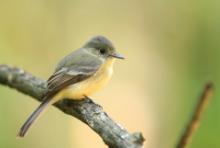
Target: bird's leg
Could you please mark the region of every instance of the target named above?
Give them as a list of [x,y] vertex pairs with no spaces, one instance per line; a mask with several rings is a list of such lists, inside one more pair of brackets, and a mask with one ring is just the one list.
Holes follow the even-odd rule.
[[90,99],[91,101],[91,98],[90,98],[86,95],[84,95],[85,99]]
[[94,103],[92,99],[86,95],[84,95],[85,99],[87,99],[89,102]]

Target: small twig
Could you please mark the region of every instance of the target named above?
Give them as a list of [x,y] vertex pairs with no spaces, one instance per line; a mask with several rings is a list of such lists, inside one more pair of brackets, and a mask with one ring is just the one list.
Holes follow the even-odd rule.
[[[107,145],[111,148],[139,148],[143,146],[144,139],[141,133],[137,133],[131,134],[124,128],[120,125],[111,119],[103,110],[101,106],[95,103],[91,99],[87,99],[80,101],[76,101],[65,99],[54,104],[54,105],[65,113],[69,115],[73,116],[77,118],[86,124],[100,136]],[[0,65],[0,84],[9,86],[9,87],[17,89],[18,91],[31,96],[37,100],[42,102],[42,96],[46,90],[46,82],[30,74],[19,68],[13,68],[6,65]]]
[[190,142],[194,133],[195,133],[199,126],[203,113],[205,110],[211,98],[213,91],[213,84],[211,83],[207,83],[204,89],[200,98],[199,97],[198,103],[196,107],[194,112],[193,113],[192,117],[187,125],[185,130],[184,131],[178,142],[176,147],[179,148],[185,148]]

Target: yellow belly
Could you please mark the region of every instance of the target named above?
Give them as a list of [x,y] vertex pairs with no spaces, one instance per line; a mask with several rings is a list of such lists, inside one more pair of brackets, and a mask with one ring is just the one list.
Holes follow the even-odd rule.
[[55,100],[57,101],[64,98],[74,99],[78,100],[86,97],[85,96],[85,95],[88,96],[102,88],[110,79],[113,73],[113,64],[115,59],[111,58],[113,59],[108,59],[99,69],[93,76],[83,81],[69,86],[61,91],[54,97],[54,102]]

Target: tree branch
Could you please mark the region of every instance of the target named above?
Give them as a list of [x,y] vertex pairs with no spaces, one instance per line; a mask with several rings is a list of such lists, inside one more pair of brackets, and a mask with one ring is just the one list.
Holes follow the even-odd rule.
[[[86,99],[81,101],[77,101],[65,99],[54,104],[54,105],[65,113],[69,115],[73,116],[77,118],[86,124],[96,132],[110,148],[138,148],[143,146],[144,139],[141,133],[137,133],[131,134],[125,129],[120,125],[115,122],[103,111],[102,107],[95,103],[91,99]],[[0,65],[0,84],[6,85],[32,97],[38,100],[38,101],[42,101],[41,98],[45,92],[46,88],[46,82],[30,74],[19,68],[15,68],[4,65]]]
[[200,98],[199,97],[198,103],[189,122],[184,131],[178,142],[176,147],[179,148],[185,148],[190,142],[194,133],[195,133],[199,126],[201,119],[202,116],[204,111],[205,111],[206,107],[208,104],[211,98],[213,91],[213,84],[211,83],[207,83],[205,87]]

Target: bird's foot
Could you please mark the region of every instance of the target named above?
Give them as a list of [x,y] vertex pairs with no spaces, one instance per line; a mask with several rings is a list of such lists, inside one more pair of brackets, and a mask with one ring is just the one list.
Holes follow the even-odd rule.
[[84,95],[85,99],[91,103],[92,103],[96,104],[94,102],[91,98],[86,95]]

